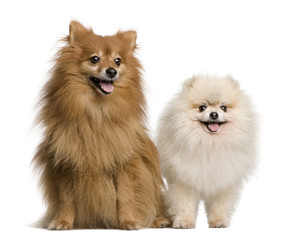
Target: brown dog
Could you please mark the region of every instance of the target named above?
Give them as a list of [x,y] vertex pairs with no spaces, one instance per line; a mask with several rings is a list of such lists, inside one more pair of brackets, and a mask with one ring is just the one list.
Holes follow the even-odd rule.
[[112,36],[99,36],[93,33],[91,29],[87,29],[74,20],[70,24],[70,34],[64,40],[66,44],[58,53],[55,62],[51,77],[44,87],[41,102],[41,109],[38,120],[44,127],[44,136],[35,156],[34,161],[37,168],[41,170],[41,182],[48,207],[44,221],[48,229],[97,228],[107,228],[138,229],[146,227],[162,227],[168,225],[168,220],[163,217],[163,202],[162,198],[163,182],[161,176],[157,150],[147,133],[144,122],[145,116],[145,104],[140,73],[141,66],[134,54],[136,46],[136,31],[119,32]]

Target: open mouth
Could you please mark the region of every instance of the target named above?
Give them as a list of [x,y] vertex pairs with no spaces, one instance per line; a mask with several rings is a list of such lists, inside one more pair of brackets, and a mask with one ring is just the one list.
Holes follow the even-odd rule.
[[204,124],[209,132],[215,133],[219,131],[221,125],[225,123],[226,122],[203,122],[201,121],[202,124]]
[[90,76],[89,78],[91,82],[95,85],[100,92],[106,95],[110,94],[113,90],[114,89],[113,82],[114,81],[108,80],[102,80],[93,76]]

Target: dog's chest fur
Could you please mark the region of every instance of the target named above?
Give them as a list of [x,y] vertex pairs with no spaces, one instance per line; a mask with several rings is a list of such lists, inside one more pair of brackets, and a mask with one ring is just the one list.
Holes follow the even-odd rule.
[[173,155],[170,162],[171,168],[175,173],[177,179],[187,185],[189,185],[202,195],[208,195],[213,194],[235,184],[238,184],[241,180],[245,178],[252,166],[252,161],[250,161],[249,156],[241,151],[224,151],[220,152],[196,151],[191,152],[180,152]]

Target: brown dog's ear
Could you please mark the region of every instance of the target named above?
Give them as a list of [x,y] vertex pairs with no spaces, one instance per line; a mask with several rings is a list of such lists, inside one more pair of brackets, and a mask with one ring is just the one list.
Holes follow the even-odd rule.
[[136,47],[136,43],[137,35],[136,31],[128,31],[124,32],[119,32],[117,33],[117,37],[119,38],[126,43],[128,43],[128,46],[131,51],[133,51]]
[[81,36],[85,35],[83,34],[89,31],[83,26],[83,25],[76,21],[72,20],[69,25],[69,37],[70,43],[76,43],[80,42],[80,36]]

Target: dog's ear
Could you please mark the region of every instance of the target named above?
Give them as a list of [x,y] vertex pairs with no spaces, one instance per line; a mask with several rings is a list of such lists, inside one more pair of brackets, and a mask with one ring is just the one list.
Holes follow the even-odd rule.
[[189,89],[193,87],[196,81],[196,79],[197,78],[193,77],[191,78],[190,78],[186,80],[185,81],[183,84],[183,89]]
[[234,79],[231,75],[228,75],[227,77],[231,82],[232,86],[236,89],[240,89],[240,85],[238,81]]
[[75,44],[80,42],[81,37],[85,35],[84,34],[90,31],[91,30],[86,29],[82,24],[74,20],[72,20],[69,25],[69,41],[71,44]]
[[136,31],[132,31],[132,30],[130,31],[122,32],[118,32],[117,35],[117,37],[123,41],[128,44],[128,46],[131,51],[135,50],[136,46],[136,43],[137,35]]

